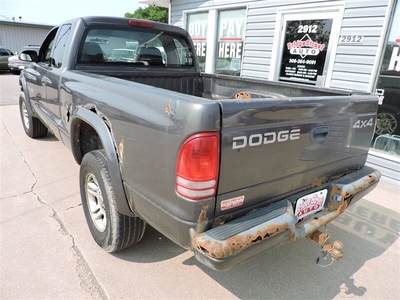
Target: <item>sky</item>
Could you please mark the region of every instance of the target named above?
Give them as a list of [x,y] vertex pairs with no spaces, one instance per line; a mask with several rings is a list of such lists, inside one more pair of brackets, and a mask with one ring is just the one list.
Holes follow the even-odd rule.
[[65,21],[73,18],[92,15],[103,16],[114,16],[123,17],[127,12],[132,13],[140,7],[147,7],[147,5],[140,4],[135,0],[0,0],[0,20],[12,21],[13,16],[16,22],[20,22],[19,16],[22,17],[21,21],[27,23],[34,23],[50,25],[57,25]]

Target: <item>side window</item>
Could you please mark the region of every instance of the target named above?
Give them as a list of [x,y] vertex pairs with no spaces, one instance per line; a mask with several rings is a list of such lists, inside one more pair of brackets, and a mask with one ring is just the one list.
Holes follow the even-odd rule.
[[53,39],[48,46],[45,51],[44,56],[44,62],[48,64],[50,63],[50,57],[52,48],[54,43],[54,39]]
[[185,41],[181,40],[174,39],[175,48],[176,48],[178,56],[178,65],[183,66],[194,66],[194,63],[193,54],[187,46]]
[[65,51],[65,47],[70,33],[71,31],[71,24],[67,24],[62,26],[59,30],[59,34],[58,34],[56,42],[52,46],[53,50],[51,63],[53,67],[60,68],[62,65],[62,63]]
[[47,36],[40,49],[39,54],[39,62],[42,62],[48,65],[50,62],[50,56],[56,34],[57,34],[58,28],[54,28]]

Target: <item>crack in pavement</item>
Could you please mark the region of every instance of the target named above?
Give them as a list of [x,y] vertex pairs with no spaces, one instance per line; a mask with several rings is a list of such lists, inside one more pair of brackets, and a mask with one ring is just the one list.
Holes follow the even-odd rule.
[[[89,293],[92,298],[97,299],[109,299],[97,279],[92,272],[87,262],[81,252],[79,248],[75,243],[75,240],[72,234],[71,235],[63,222],[59,216],[56,210],[49,205],[38,196],[32,188],[32,193],[37,197],[37,201],[41,204],[51,209],[52,213],[50,217],[58,223],[59,227],[59,232],[64,236],[68,236],[71,240],[72,246],[69,248],[73,256],[76,260],[76,272],[79,279],[81,288],[86,292]],[[72,206],[66,210],[73,208]]]
[[77,204],[77,205],[66,208],[64,211],[66,211],[76,208],[83,205],[81,204],[83,203],[81,203]]
[[[32,193],[37,197],[37,201],[51,209],[53,214],[50,217],[56,221],[60,227],[58,231],[64,236],[68,236],[71,240],[72,245],[69,250],[71,251],[76,260],[76,272],[79,279],[81,288],[86,292],[89,293],[92,298],[97,299],[109,299],[97,279],[92,272],[90,267],[81,252],[78,246],[76,246],[74,237],[69,232],[65,225],[59,216],[56,210],[49,205],[38,196],[32,188]],[[75,208],[71,207],[65,210]],[[78,207],[78,205],[74,207]]]
[[[37,201],[41,204],[51,209],[52,213],[49,217],[53,219],[57,222],[60,227],[58,231],[64,236],[68,236],[71,240],[72,246],[69,248],[72,254],[76,261],[76,272],[80,283],[80,287],[86,292],[94,299],[109,299],[104,290],[101,286],[84,257],[78,246],[75,244],[75,240],[73,236],[69,232],[59,216],[56,210],[43,200],[34,190],[38,182],[37,178],[34,172],[23,154],[19,149],[12,136],[3,121],[2,122],[5,130],[11,139],[14,145],[26,166],[34,179],[34,182],[30,188],[30,190],[22,193],[24,195],[31,193],[36,196]],[[82,204],[78,204],[78,205],[67,208],[65,211],[75,208]],[[20,195],[16,195],[6,198],[14,198]]]
[[[17,152],[22,159],[23,162],[27,167],[29,171],[34,179],[34,182],[28,191],[24,192],[23,195],[28,194],[31,192],[33,192],[33,190],[37,183],[37,179],[35,175],[22,152],[21,151],[18,147],[14,140],[14,139],[3,120],[2,119],[2,124],[4,128],[5,131],[10,138],[13,144],[17,150]],[[12,196],[8,196],[5,198],[11,198],[19,196],[20,195],[16,195]]]
[[45,203],[38,197],[38,201],[52,209],[53,213],[52,217],[60,226],[59,232],[63,235],[68,235],[71,239],[72,245],[70,249],[76,259],[77,264],[76,267],[77,274],[80,281],[80,285],[83,290],[90,294],[92,298],[97,299],[109,299],[96,278],[92,272],[87,262],[81,252],[79,248],[76,246],[74,237],[67,230],[65,225],[60,218],[55,210],[49,206]]

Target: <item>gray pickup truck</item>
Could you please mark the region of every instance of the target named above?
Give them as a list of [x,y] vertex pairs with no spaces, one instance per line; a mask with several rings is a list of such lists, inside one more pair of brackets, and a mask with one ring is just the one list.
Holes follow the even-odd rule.
[[268,249],[306,237],[319,243],[326,254],[337,260],[343,255],[341,242],[331,243],[323,228],[376,186],[380,178],[380,172],[364,166],[374,131],[378,104],[377,97],[366,93],[345,91],[279,82],[273,82],[201,73],[191,38],[185,30],[170,25],[126,18],[86,17],[68,21],[50,31],[39,51],[24,51],[34,62],[20,74],[20,113],[25,133],[32,138],[44,137],[49,130],[71,150],[80,168],[80,188],[83,207],[88,226],[95,241],[108,252],[119,251],[140,241],[147,223],[182,247],[193,250],[198,261],[215,270],[226,270]]

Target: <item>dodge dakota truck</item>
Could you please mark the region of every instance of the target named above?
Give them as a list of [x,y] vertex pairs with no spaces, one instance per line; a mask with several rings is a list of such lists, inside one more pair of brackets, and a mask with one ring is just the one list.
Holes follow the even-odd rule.
[[179,245],[193,251],[197,260],[214,270],[227,270],[269,249],[304,238],[318,242],[326,255],[336,260],[343,256],[341,241],[331,243],[324,227],[376,186],[380,178],[379,172],[365,165],[375,126],[378,103],[377,97],[366,93],[222,75],[201,73],[192,40],[186,30],[170,25],[136,19],[101,17],[84,17],[65,22],[48,33],[39,51],[23,51],[34,62],[21,73],[19,81],[21,89],[19,104],[23,128],[30,138],[40,138],[50,132],[69,148],[80,167],[79,181],[83,209],[89,229],[95,241],[108,252],[119,251],[141,241],[147,223]]

